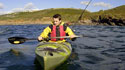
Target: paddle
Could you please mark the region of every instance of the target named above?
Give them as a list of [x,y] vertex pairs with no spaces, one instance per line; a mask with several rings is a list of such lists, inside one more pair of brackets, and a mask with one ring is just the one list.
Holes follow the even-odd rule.
[[[12,37],[8,38],[8,41],[12,44],[21,44],[25,42],[25,41],[32,40],[38,40],[38,38],[31,38],[19,37]],[[49,37],[46,39],[57,38],[70,38],[70,36],[64,36],[60,37]],[[78,38],[79,37],[86,37],[82,35],[76,36],[78,35],[74,36]]]

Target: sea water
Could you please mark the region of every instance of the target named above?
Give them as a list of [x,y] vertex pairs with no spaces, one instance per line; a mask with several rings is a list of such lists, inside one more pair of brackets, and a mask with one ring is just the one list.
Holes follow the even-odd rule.
[[[84,35],[85,37],[78,38],[74,41],[70,41],[68,38],[68,41],[72,44],[73,52],[72,50],[72,54],[69,59],[69,60],[56,69],[57,70],[125,70],[125,27],[123,26],[90,26],[80,25],[76,25],[74,26],[70,26],[74,31],[76,35]],[[35,49],[39,42],[37,40],[29,41],[24,42],[26,43],[15,45],[8,42],[8,38],[11,37],[16,36],[30,38],[37,38],[43,30],[44,28],[48,26],[49,25],[3,25],[1,26],[0,27],[0,70],[40,70],[35,66],[34,62],[35,58]],[[19,52],[18,56],[9,50],[13,49]]]

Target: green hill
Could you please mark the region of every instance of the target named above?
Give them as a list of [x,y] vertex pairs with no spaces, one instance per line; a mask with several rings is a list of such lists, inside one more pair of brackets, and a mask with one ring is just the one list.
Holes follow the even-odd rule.
[[[62,15],[62,20],[67,21],[76,21],[80,15],[83,10],[81,9],[66,8],[58,8],[56,9],[52,8],[50,9],[46,9],[38,11],[32,12],[22,12],[9,14],[5,15],[1,15],[0,18],[1,21],[15,21],[15,23],[18,22],[32,21],[36,21],[40,22],[41,21],[42,22],[47,21],[51,21],[51,17],[55,14],[57,14],[57,13]],[[87,11],[84,13],[88,14],[91,12]]]
[[105,17],[110,16],[110,17],[119,19],[122,18],[120,19],[125,19],[125,5],[123,5],[121,6],[107,10],[101,10],[97,12],[91,13],[94,15],[99,16],[99,15],[103,17]]
[[124,5],[111,9],[107,10],[104,12],[108,14],[109,13],[115,17],[120,18],[125,18],[125,5]]
[[[9,24],[13,23],[17,24],[22,23],[34,23],[32,24],[36,23],[40,23],[49,22],[51,21],[51,17],[55,14],[57,14],[57,13],[62,15],[62,20],[65,21],[73,22],[77,21],[79,16],[80,16],[82,11],[83,11],[82,9],[68,8],[53,8],[49,9],[46,9],[38,11],[30,12],[22,12],[9,14],[3,15],[0,16],[0,24],[5,23],[9,23]],[[83,22],[85,20],[92,20],[96,21],[100,20],[100,15],[102,20],[102,18],[108,18],[109,18],[109,17],[117,19],[125,19],[125,12],[124,14],[125,10],[125,5],[123,5],[121,6],[107,10],[101,10],[97,12],[93,12],[85,11],[85,12],[82,18]]]

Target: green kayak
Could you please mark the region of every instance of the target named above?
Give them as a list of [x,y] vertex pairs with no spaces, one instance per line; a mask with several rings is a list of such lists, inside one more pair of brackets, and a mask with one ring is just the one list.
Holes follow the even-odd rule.
[[53,70],[58,66],[68,59],[68,58],[70,55],[72,51],[71,44],[67,42],[61,43],[57,43],[43,42],[45,43],[41,42],[37,47],[35,51],[36,57],[37,60],[44,69],[45,70]]

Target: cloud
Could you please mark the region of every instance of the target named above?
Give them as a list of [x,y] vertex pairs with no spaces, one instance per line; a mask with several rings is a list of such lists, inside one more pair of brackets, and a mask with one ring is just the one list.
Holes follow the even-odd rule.
[[24,6],[24,10],[31,10],[35,8],[34,4],[33,3],[29,3]]
[[35,11],[40,9],[36,8],[34,4],[32,3],[28,3],[22,8],[15,8],[11,10],[14,12],[22,12],[31,11]]
[[4,6],[1,2],[0,4],[0,9],[3,9],[4,7]]
[[25,10],[22,8],[15,8],[11,10],[14,12],[23,12]]
[[[22,12],[26,12],[29,11],[29,12],[41,10],[36,7],[35,6],[33,3],[27,3],[26,6],[25,4],[23,8],[14,8],[10,11],[0,11],[0,15],[12,13]],[[0,9],[4,8],[3,7],[3,4],[1,2],[0,4]]]
[[93,3],[93,6],[100,6],[110,8],[112,7],[112,5],[108,3],[100,2],[96,2],[98,3]]
[[5,12],[0,11],[0,15],[5,14]]
[[0,15],[12,13],[9,11],[0,11]]
[[80,4],[87,5],[88,5],[89,1],[81,1]]

